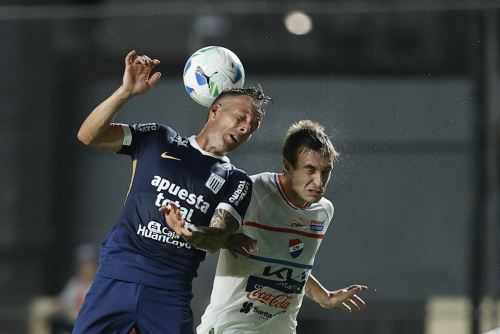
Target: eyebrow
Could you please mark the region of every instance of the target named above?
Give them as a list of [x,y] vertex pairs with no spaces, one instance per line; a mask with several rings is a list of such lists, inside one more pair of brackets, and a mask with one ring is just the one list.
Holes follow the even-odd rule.
[[303,168],[310,169],[318,170],[316,169],[324,170],[322,169],[329,171],[333,170],[333,167],[330,165],[329,165],[324,168],[318,168],[315,166],[311,164],[307,164],[303,166]]

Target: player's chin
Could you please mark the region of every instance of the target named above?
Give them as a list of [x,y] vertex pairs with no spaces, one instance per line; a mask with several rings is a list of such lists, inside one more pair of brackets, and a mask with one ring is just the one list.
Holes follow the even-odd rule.
[[305,199],[309,202],[313,202],[312,203],[320,201],[323,196],[323,193],[313,191],[309,191],[308,190],[307,195]]
[[230,137],[224,141],[224,147],[226,152],[228,152],[232,151],[238,147],[241,143],[233,140]]

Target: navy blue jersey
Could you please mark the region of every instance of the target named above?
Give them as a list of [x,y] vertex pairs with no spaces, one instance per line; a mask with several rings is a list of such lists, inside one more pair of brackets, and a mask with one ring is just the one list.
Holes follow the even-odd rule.
[[129,126],[123,124],[124,136],[123,146],[118,153],[130,155],[133,161],[133,175],[123,210],[116,224],[101,247],[100,266],[97,274],[106,277],[149,285],[154,287],[180,289],[190,287],[199,265],[205,256],[205,252],[194,248],[168,228],[163,214],[158,211],[161,206],[173,202],[179,207],[185,221],[200,226],[208,226],[215,210],[221,208],[229,212],[240,222],[246,211],[251,197],[251,181],[245,172],[234,167],[227,157],[216,156],[200,148],[194,136],[187,138],[182,137],[172,129],[162,124],[151,123]]

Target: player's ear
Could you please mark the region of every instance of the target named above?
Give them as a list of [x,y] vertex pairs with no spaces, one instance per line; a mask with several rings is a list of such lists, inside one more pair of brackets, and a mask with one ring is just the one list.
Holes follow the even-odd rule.
[[285,175],[290,174],[291,168],[292,167],[290,163],[287,159],[283,158],[283,170]]
[[221,104],[219,103],[215,103],[211,105],[209,109],[209,119],[211,118],[215,118],[217,115],[221,110]]

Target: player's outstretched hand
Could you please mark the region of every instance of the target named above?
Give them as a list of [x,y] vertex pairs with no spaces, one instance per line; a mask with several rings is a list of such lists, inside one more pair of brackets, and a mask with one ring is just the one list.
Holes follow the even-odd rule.
[[166,221],[169,227],[174,231],[181,237],[188,238],[192,237],[192,231],[189,230],[186,224],[178,207],[173,203],[169,203],[169,205],[160,207],[159,211],[163,213],[165,216]]
[[235,258],[238,258],[238,255],[248,256],[257,250],[257,241],[246,235],[242,233],[234,233],[228,237],[225,244],[225,248],[229,249]]
[[320,305],[325,308],[329,308],[338,307],[348,312],[354,312],[362,310],[366,304],[357,294],[358,293],[367,290],[367,286],[359,285],[352,285],[346,288],[329,292],[329,297],[324,301]]
[[135,50],[129,52],[125,58],[125,69],[122,86],[124,90],[133,96],[134,95],[140,94],[152,88],[159,80],[161,76],[161,72],[155,72],[154,74],[150,75],[153,68],[161,62],[157,59],[152,59],[146,55],[138,56]]

